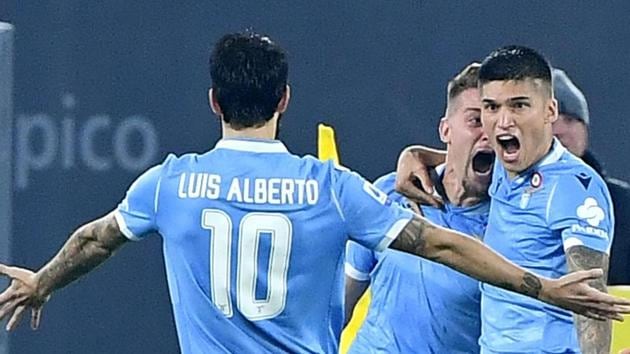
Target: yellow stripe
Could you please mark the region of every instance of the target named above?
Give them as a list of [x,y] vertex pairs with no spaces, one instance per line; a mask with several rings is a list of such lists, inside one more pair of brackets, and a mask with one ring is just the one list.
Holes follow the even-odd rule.
[[[354,340],[359,329],[365,320],[371,299],[371,292],[369,287],[358,302],[353,312],[352,319],[342,333],[340,348],[340,353],[345,354]],[[335,132],[333,128],[324,124],[318,124],[318,158],[323,161],[332,160],[336,165],[340,165],[335,136]]]
[[335,138],[335,133],[333,128],[328,126],[324,124],[318,124],[318,158],[323,161],[332,160],[337,165],[339,165],[339,160]]
[[[612,332],[611,353],[615,354],[620,353],[622,349],[630,349],[630,315],[624,315],[624,322],[613,321]],[[613,295],[624,298],[630,299],[630,286],[627,285],[608,286],[608,292]]]
[[360,299],[357,303],[353,312],[351,320],[343,331],[341,336],[340,351],[341,354],[346,354],[356,337],[358,331],[363,324],[367,316],[368,310],[371,300],[371,291],[369,287],[368,288]]

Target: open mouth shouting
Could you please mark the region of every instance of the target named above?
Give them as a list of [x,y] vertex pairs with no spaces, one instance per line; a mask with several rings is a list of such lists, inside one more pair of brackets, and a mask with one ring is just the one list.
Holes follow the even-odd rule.
[[498,152],[503,161],[509,163],[513,163],[517,161],[520,150],[521,145],[519,140],[516,136],[509,134],[501,134],[496,137],[497,143],[500,148]]
[[478,175],[483,176],[488,175],[491,173],[495,157],[495,153],[489,149],[487,150],[480,150],[475,153],[472,160],[472,168],[474,172]]

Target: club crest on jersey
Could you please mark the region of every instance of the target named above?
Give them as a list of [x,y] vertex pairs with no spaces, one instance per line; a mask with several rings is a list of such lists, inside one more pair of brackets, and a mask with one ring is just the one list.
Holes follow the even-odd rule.
[[521,196],[520,204],[519,205],[521,209],[525,209],[528,205],[532,194],[537,191],[542,187],[543,181],[542,175],[538,172],[534,172],[530,179],[530,185]]
[[530,185],[532,189],[537,189],[541,187],[543,182],[542,175],[538,172],[534,172],[530,180]]

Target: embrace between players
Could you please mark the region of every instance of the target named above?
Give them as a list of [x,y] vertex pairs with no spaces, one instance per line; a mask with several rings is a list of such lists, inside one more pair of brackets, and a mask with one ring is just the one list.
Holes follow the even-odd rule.
[[[185,353],[246,352],[336,353],[344,320],[343,262],[346,245],[347,313],[370,281],[373,297],[368,316],[350,350],[354,352],[485,353],[607,353],[610,340],[610,320],[630,312],[630,302],[605,294],[605,276],[614,222],[609,194],[601,178],[553,138],[551,124],[557,119],[558,107],[554,98],[550,66],[543,57],[531,49],[513,46],[495,50],[480,64],[472,64],[449,83],[446,114],[440,123],[440,137],[447,145],[447,154],[414,146],[401,154],[398,175],[386,175],[373,185],[354,172],[308,157],[293,156],[277,138],[278,124],[290,101],[286,53],[270,39],[250,32],[226,35],[215,46],[209,62],[213,88],[209,92],[210,107],[221,120],[222,138],[213,149],[203,154],[169,155],[164,162],[146,171],[132,184],[122,202],[110,213],[75,230],[56,256],[36,272],[0,264],[0,272],[13,280],[0,297],[0,318],[9,318],[7,329],[15,329],[24,313],[30,310],[32,327],[38,327],[43,306],[54,292],[97,267],[129,240],[140,240],[155,232],[163,237],[167,276],[181,352]],[[267,186],[282,186],[282,180],[301,181],[315,189],[309,202],[300,203],[297,190],[283,190],[294,203],[282,203],[281,189],[267,188],[264,200],[227,198],[233,180],[249,180]],[[196,198],[180,198],[182,181],[192,176],[213,176],[217,189],[206,188],[201,177],[186,185],[185,194]],[[412,201],[419,198],[434,205],[417,207]],[[416,176],[421,180],[429,194],[415,187]],[[396,193],[393,186],[409,195],[410,199]]]

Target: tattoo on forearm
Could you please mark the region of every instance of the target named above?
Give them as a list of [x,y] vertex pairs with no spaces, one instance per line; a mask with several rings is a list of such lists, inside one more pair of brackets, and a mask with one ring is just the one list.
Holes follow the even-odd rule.
[[[602,268],[606,274],[608,270],[609,256],[602,252],[594,250],[584,246],[573,246],[567,252],[567,260],[570,271],[594,269],[597,268]],[[602,280],[601,284],[605,284],[604,278]]]
[[538,298],[542,288],[542,284],[539,278],[532,273],[526,272],[523,277],[522,282],[520,288],[523,294],[528,295],[535,298]]
[[414,217],[392,244],[391,247],[395,249],[421,256],[426,256],[426,246],[425,233],[427,229],[433,227],[423,220],[417,217]]
[[496,285],[505,289],[514,291],[535,298],[539,298],[540,292],[542,289],[542,284],[539,278],[535,275],[529,272],[525,272],[522,278],[520,285],[513,284],[508,282],[500,282]]
[[[587,318],[583,316],[575,316],[575,322],[579,338],[580,346],[583,353],[604,353],[608,354],[610,351],[610,345],[612,329],[610,321],[598,321]],[[590,282],[591,286],[596,288],[601,291],[606,291],[606,280],[608,269],[609,258],[607,254],[582,246],[573,246],[566,253],[569,271],[585,270],[599,268],[604,269],[604,277]]]
[[116,221],[112,214],[96,220],[81,227],[71,235],[57,255],[41,269],[39,280],[40,288],[47,292],[51,292],[68,284],[93,269],[111,256],[116,249],[126,242],[126,238],[121,234]]

